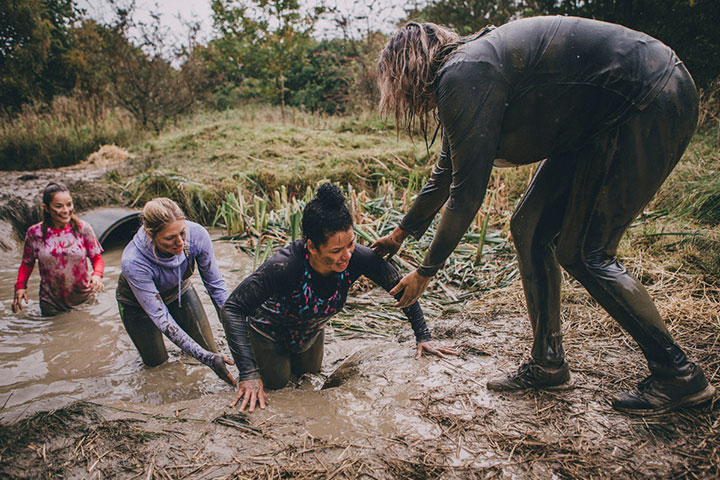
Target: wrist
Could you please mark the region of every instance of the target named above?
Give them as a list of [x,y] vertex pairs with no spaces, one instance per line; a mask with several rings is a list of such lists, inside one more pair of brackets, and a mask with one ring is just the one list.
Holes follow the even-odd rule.
[[417,275],[425,279],[429,280],[433,278],[435,276],[436,272],[429,271],[425,269],[424,270],[422,266],[416,269],[415,272]]
[[393,231],[390,236],[390,239],[395,243],[399,245],[401,245],[404,241],[409,235],[408,233],[403,230],[398,226]]

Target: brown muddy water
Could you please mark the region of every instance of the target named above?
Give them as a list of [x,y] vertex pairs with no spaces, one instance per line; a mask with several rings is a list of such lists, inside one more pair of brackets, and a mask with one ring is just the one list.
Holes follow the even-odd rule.
[[[0,254],[0,381],[0,419],[4,422],[11,422],[37,411],[57,408],[75,400],[103,400],[160,403],[192,399],[227,390],[209,369],[183,353],[166,339],[170,360],[157,368],[146,368],[122,326],[114,297],[123,246],[116,245],[105,249],[103,256],[106,265],[104,283],[105,291],[96,294],[95,298],[71,311],[52,317],[41,317],[38,299],[39,276],[36,265],[28,285],[29,304],[24,305],[24,311],[14,314],[11,309],[14,287],[21,255],[21,247]],[[231,288],[252,269],[252,260],[237,251],[230,242],[216,241],[215,246],[216,256],[228,284]],[[211,323],[216,339],[224,346],[222,328],[198,274],[193,279]]]
[[[39,411],[52,410],[80,400],[131,408],[176,411],[185,408],[195,417],[211,416],[232,401],[233,392],[208,369],[165,340],[170,356],[169,361],[159,367],[145,368],[122,325],[114,298],[123,245],[108,246],[103,256],[106,265],[103,292],[96,294],[95,298],[71,311],[52,317],[41,317],[37,295],[39,280],[37,269],[33,272],[28,287],[30,302],[16,315],[10,308],[21,251],[19,247],[1,254],[3,259],[0,271],[0,406],[0,422],[11,423]],[[355,429],[371,430],[383,435],[391,435],[407,426],[419,433],[431,436],[436,433],[431,423],[419,424],[416,416],[402,412],[412,399],[451,380],[452,365],[427,358],[415,361],[411,327],[407,323],[400,336],[403,341],[371,334],[339,334],[329,327],[326,337],[326,352],[321,374],[300,379],[296,387],[270,393],[271,412],[287,418],[304,418],[304,427],[314,435],[340,437]],[[226,241],[214,241],[215,254],[230,291],[252,270],[253,260]],[[230,358],[222,328],[198,274],[191,277],[199,293],[221,351]],[[353,377],[362,377],[360,370],[372,373],[374,378],[354,386]],[[373,291],[369,298],[389,302],[391,298],[382,292]],[[327,376],[338,389],[321,389]],[[462,366],[470,374],[473,362]]]
[[[114,299],[121,248],[107,248],[105,290],[89,303],[52,319],[39,316],[37,271],[30,279],[31,303],[22,314],[12,314],[10,306],[20,252],[19,248],[0,254],[0,419],[0,478],[167,478],[438,479],[501,478],[505,479],[592,478],[720,478],[720,401],[701,408],[646,419],[629,417],[612,410],[607,401],[610,394],[627,388],[646,375],[640,352],[593,305],[576,302],[566,312],[566,346],[576,388],[559,392],[531,392],[521,395],[488,393],[486,379],[514,368],[527,356],[530,338],[519,284],[437,312],[426,308],[427,321],[438,342],[458,345],[460,357],[414,359],[415,344],[409,324],[388,330],[390,297],[376,290],[358,295],[367,307],[347,308],[345,313],[367,327],[365,332],[328,328],[322,375],[302,378],[297,385],[270,392],[268,409],[245,415],[228,406],[236,395],[210,371],[166,341],[171,358],[165,365],[146,369],[120,323]],[[215,253],[228,286],[232,288],[252,270],[252,261],[227,242],[215,241]],[[221,350],[229,355],[223,332],[198,276],[193,277]],[[699,324],[717,339],[720,332],[708,322]],[[378,315],[388,317],[375,329],[368,327]],[[719,347],[704,345],[701,350],[715,356]],[[683,339],[685,345],[702,344],[692,337]],[[328,376],[332,388],[321,388]]]

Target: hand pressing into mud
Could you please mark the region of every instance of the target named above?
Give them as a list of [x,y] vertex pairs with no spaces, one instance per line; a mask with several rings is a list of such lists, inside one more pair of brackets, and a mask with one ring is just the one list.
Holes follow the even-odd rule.
[[104,285],[103,285],[101,277],[97,275],[92,275],[91,277],[89,286],[93,292],[100,292],[104,291]]
[[24,300],[26,304],[29,302],[26,289],[17,289],[15,292],[14,299],[12,305],[12,309],[15,314],[19,311],[22,311],[22,300]]
[[234,407],[242,398],[242,402],[240,405],[240,412],[243,412],[247,405],[248,411],[251,414],[255,409],[257,403],[261,409],[265,409],[267,402],[267,396],[264,391],[262,381],[259,379],[251,379],[238,382],[238,392],[234,401],[229,407]]
[[371,247],[377,254],[384,258],[390,258],[395,255],[402,245],[403,241],[407,238],[408,234],[398,227],[396,227],[394,231],[389,235],[383,237],[374,242]]
[[223,380],[230,385],[234,387],[236,383],[233,377],[227,369],[226,365],[234,365],[233,361],[219,354],[215,354],[212,363],[211,367],[218,377]]
[[458,355],[459,351],[455,350],[454,346],[449,346],[441,345],[433,341],[424,342],[418,343],[417,348],[416,359],[420,359],[424,352],[425,353],[435,355],[441,358],[445,358],[445,355]]

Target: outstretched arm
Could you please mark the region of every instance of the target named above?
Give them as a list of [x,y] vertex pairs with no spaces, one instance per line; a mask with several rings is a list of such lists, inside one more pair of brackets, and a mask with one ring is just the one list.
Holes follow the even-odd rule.
[[224,365],[231,363],[220,355],[207,351],[194,340],[177,324],[164,303],[152,279],[152,273],[146,267],[135,265],[131,268],[124,265],[122,269],[135,298],[148,316],[157,327],[162,332],[175,344],[184,351],[212,369],[223,380],[234,386],[234,380]]
[[292,267],[288,267],[291,262],[287,250],[283,249],[268,260],[257,270],[243,280],[229,296],[221,312],[221,318],[230,350],[238,369],[238,392],[232,407],[242,400],[240,406],[241,412],[247,406],[250,412],[254,411],[256,404],[263,410],[266,406],[267,399],[249,338],[249,324],[250,316],[273,294],[283,290],[284,282],[291,281],[295,277],[292,273]]
[[[357,244],[353,259],[353,271],[355,276],[359,273],[366,276],[389,292],[393,291],[400,278],[399,273],[395,266],[378,255],[372,250]],[[418,301],[403,309],[414,331],[417,343],[416,358],[420,358],[423,353],[430,353],[442,357],[446,354],[454,355],[458,353],[451,347],[440,345],[434,342],[425,321],[423,312]],[[393,294],[398,301],[402,296],[402,291]]]
[[392,233],[379,239],[370,246],[380,256],[390,258],[398,251],[406,238],[411,235],[418,240],[427,229],[437,213],[446,201],[449,194],[449,188],[452,178],[452,168],[450,162],[449,149],[447,137],[443,133],[443,147],[439,158],[428,181],[423,187],[400,224]]
[[502,75],[495,71],[493,65],[474,66],[472,78],[463,70],[467,64],[457,63],[446,67],[438,81],[437,90],[440,120],[447,135],[452,172],[452,183],[449,190],[449,197],[436,234],[420,267],[402,279],[392,292],[405,291],[402,298],[397,306],[408,306],[420,297],[433,277],[456,247],[468,229],[482,204],[498,146],[509,88]]

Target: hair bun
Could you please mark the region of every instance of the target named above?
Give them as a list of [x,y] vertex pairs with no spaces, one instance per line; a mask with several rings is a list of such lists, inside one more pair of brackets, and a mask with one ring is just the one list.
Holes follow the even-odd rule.
[[337,185],[330,183],[326,183],[321,185],[316,194],[316,197],[326,208],[333,209],[341,208],[345,203],[345,198],[340,189]]

